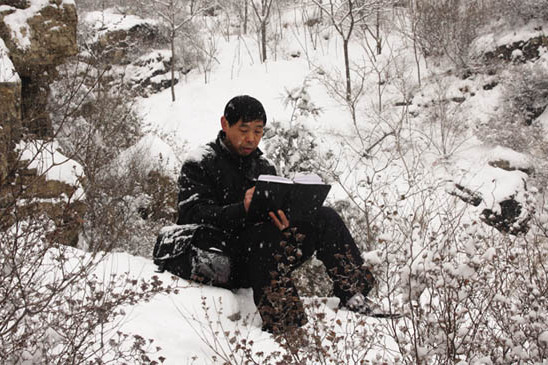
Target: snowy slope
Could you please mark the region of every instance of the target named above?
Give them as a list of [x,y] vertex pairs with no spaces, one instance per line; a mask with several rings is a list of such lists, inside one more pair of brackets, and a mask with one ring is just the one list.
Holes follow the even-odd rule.
[[[236,334],[255,343],[250,347],[256,352],[273,352],[281,349],[269,333],[261,331],[261,321],[253,301],[251,289],[241,289],[235,292],[229,290],[199,285],[179,279],[175,285],[182,288],[178,294],[158,295],[149,302],[125,308],[126,316],[115,323],[117,330],[155,340],[155,344],[163,348],[154,355],[166,357],[165,364],[212,364],[215,356],[222,362],[223,356],[227,360],[232,352],[235,356],[234,363],[240,362],[235,343],[231,339]],[[168,273],[156,273],[156,266],[149,260],[122,253],[108,254],[95,271],[98,276],[108,278],[112,274],[129,273],[129,279],[143,279],[147,280],[156,274],[164,283],[172,283],[172,276]],[[309,305],[307,310],[310,318],[314,318],[315,313],[327,313],[327,323],[334,323],[338,320],[345,324],[340,328],[341,333],[348,332],[348,336],[358,330],[366,332],[374,328],[384,321],[370,318],[361,324],[361,318],[345,311],[334,311],[338,304],[338,299],[328,297],[324,304],[321,298],[306,298],[305,303]],[[361,349],[364,357],[371,360],[380,355],[387,360],[391,359],[395,344],[370,333],[371,349]],[[302,328],[313,334],[317,333],[324,334],[321,329],[315,328],[312,320]]]
[[[316,76],[319,67],[332,71],[343,67],[340,41],[332,33],[329,39],[321,38],[322,47],[306,56],[292,58],[289,54],[302,49],[303,40],[287,34],[276,57],[262,64],[258,61],[258,52],[255,40],[250,37],[218,39],[220,64],[216,64],[207,83],[198,71],[192,71],[175,87],[176,101],[172,103],[169,89],[139,101],[138,105],[150,133],[136,147],[150,148],[150,156],[162,155],[166,160],[166,169],[174,171],[186,156],[176,154],[158,135],[170,135],[178,144],[178,148],[187,153],[194,148],[214,139],[220,127],[220,118],[227,100],[238,94],[250,94],[263,102],[270,121],[279,121],[288,126],[291,111],[283,105],[284,91],[308,83],[312,100],[324,110],[319,118],[306,120],[307,127],[315,131],[331,149],[342,151],[356,142],[356,131],[347,109],[331,96]],[[230,357],[237,345],[231,341],[232,334],[239,331],[245,339],[253,340],[252,351],[268,353],[279,349],[272,336],[259,330],[261,325],[249,288],[236,292],[179,281],[183,289],[177,294],[159,295],[151,301],[126,308],[127,314],[120,324],[120,330],[154,339],[161,348],[159,354],[167,359],[166,364],[203,364],[222,363],[226,360],[239,361]],[[526,177],[521,171],[505,171],[489,166],[488,162],[495,158],[505,158],[515,166],[529,167],[531,163],[526,156],[500,147],[481,145],[470,131],[449,159],[442,158],[433,148],[421,155],[421,173],[436,183],[454,181],[471,187],[486,197],[481,207],[471,208],[470,215],[475,217],[486,207],[497,211],[497,202],[519,192]],[[379,320],[368,319],[364,322],[346,312],[336,312],[337,300],[330,298],[315,309],[319,312],[325,312],[329,323],[340,321],[346,325],[338,328],[345,338],[359,338],[358,333],[366,333],[369,337],[363,358],[381,360],[391,363],[399,357],[395,344],[379,330]],[[465,98],[464,105],[472,112],[462,123],[473,125],[486,120],[497,107],[500,95],[498,90],[484,91],[481,86],[487,81],[482,79],[466,81],[451,76],[444,79],[447,98]],[[128,272],[135,277],[148,279],[156,274],[166,282],[171,279],[168,273],[157,274],[151,260],[120,253],[110,254],[97,270],[106,274]],[[412,108],[419,116],[410,129],[424,127],[421,117],[421,104],[429,104],[436,97],[435,82],[427,76],[422,91],[414,95]],[[365,83],[365,100],[359,105],[357,122],[360,128],[369,129],[374,101],[375,77]],[[393,175],[393,195],[406,190],[402,166],[397,166],[386,174]],[[367,171],[352,169],[353,160],[341,161],[343,180],[360,179]],[[402,99],[395,88],[388,88],[384,97],[390,105]],[[402,56],[402,62],[411,60],[411,51],[403,44],[395,44]],[[334,186],[330,199],[345,198],[346,194],[340,186]],[[351,49],[357,63],[362,61],[363,55],[355,43]],[[317,298],[306,298],[312,319]],[[400,109],[393,108],[386,112],[388,119],[396,117]],[[321,333],[312,322],[304,327],[311,333]],[[407,77],[414,89],[415,72],[409,69]],[[477,92],[472,96],[462,92],[464,84]],[[448,200],[441,188],[436,199]],[[367,257],[374,263],[381,264],[374,254]],[[377,63],[388,62],[379,57]],[[546,125],[546,112],[542,119]]]

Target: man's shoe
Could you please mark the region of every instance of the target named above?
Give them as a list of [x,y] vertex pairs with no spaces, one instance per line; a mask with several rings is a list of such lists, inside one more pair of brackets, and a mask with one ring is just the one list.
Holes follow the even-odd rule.
[[350,311],[362,314],[367,315],[371,314],[375,309],[380,312],[380,306],[372,301],[361,293],[357,293],[348,300],[344,305]]
[[399,314],[384,310],[379,304],[374,302],[360,293],[357,293],[346,302],[343,307],[353,312],[365,315],[370,317],[381,318],[399,318],[402,316]]

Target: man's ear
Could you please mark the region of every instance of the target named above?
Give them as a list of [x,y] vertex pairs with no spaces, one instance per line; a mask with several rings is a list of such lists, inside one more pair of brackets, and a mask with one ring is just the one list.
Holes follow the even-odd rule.
[[226,116],[222,116],[221,119],[221,123],[222,129],[225,133],[229,127],[229,124],[226,118],[224,117]]

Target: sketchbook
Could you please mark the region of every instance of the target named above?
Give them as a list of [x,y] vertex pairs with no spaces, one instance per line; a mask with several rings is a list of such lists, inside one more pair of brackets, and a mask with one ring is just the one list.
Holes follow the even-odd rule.
[[310,220],[325,201],[331,186],[324,183],[318,175],[312,174],[306,175],[298,175],[292,180],[283,177],[272,175],[260,175],[257,180],[254,193],[247,216],[248,222],[262,222],[271,220],[267,213],[271,211],[283,210],[290,222],[303,221]]

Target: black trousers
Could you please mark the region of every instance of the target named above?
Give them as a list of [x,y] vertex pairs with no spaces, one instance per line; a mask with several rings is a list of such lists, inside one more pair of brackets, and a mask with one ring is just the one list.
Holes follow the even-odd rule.
[[267,222],[248,227],[231,241],[233,265],[233,280],[240,287],[252,287],[255,302],[263,321],[263,329],[275,332],[289,326],[299,326],[307,322],[303,306],[290,276],[292,271],[297,268],[315,253],[317,258],[323,262],[334,284],[334,293],[343,304],[356,293],[368,294],[374,284],[373,276],[363,265],[363,260],[353,238],[341,218],[335,210],[323,206],[312,221],[307,223],[291,222],[293,227],[282,232],[273,223]]

